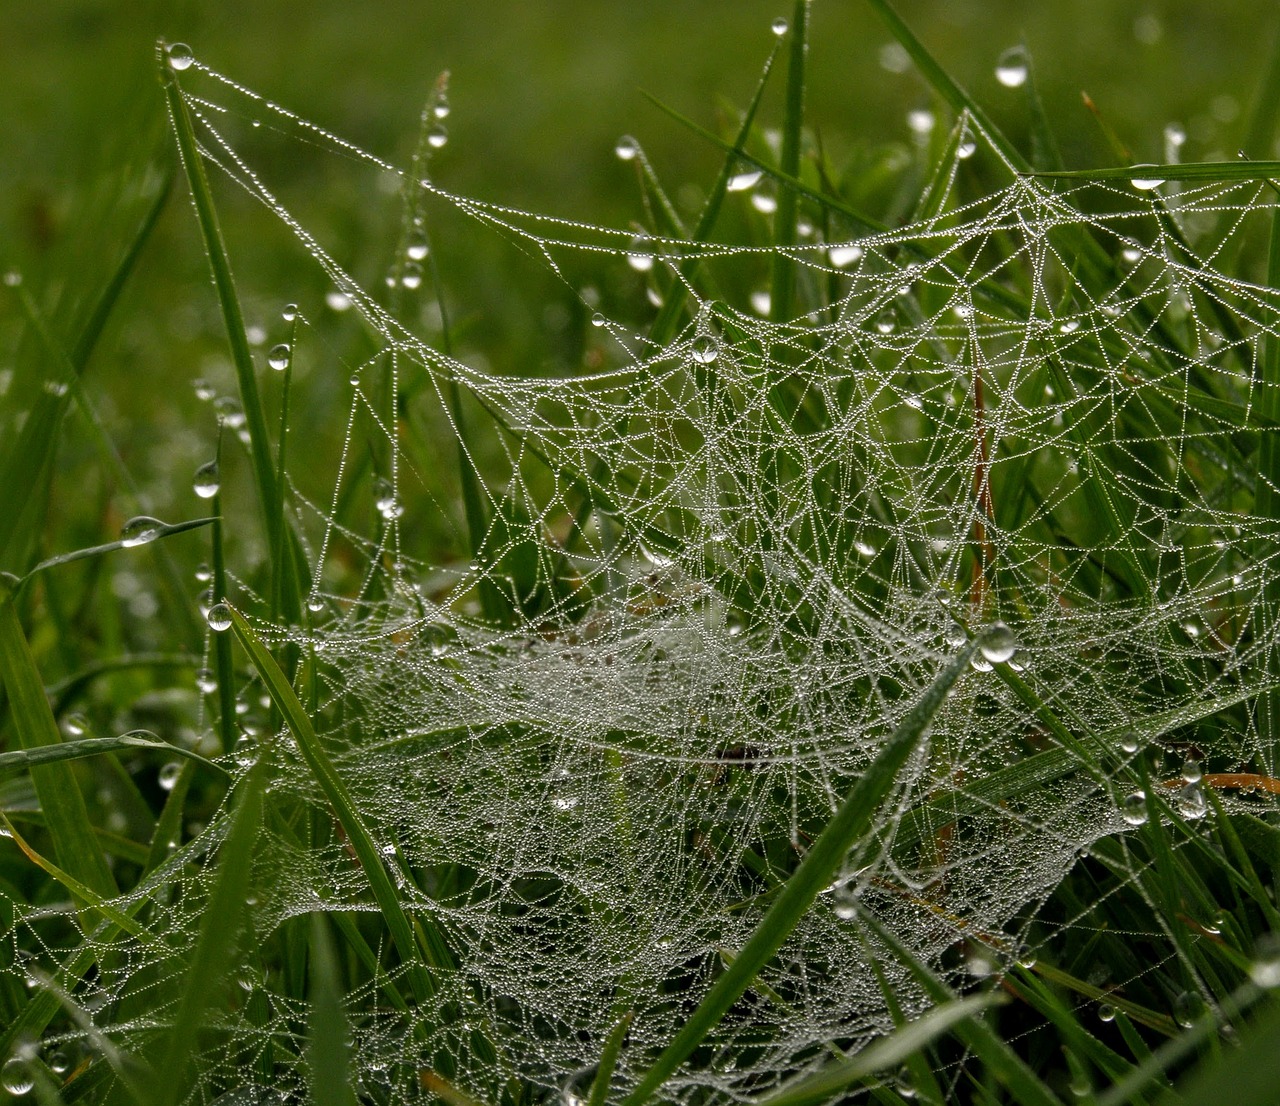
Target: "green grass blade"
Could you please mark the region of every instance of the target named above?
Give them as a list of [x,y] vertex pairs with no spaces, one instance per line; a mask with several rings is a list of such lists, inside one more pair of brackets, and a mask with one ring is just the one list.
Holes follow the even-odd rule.
[[[40,562],[28,571],[22,580],[24,584],[37,574],[52,568],[98,556],[121,549],[139,547],[139,543],[120,540],[119,540],[58,555]],[[217,520],[213,516],[171,524],[159,523],[155,528],[154,537],[141,544],[148,544],[152,541],[197,529],[214,524]]]
[[1002,156],[1014,170],[1025,172],[1031,168],[1016,148],[1004,135],[981,107],[938,63],[886,0],[867,0],[886,24],[893,35],[908,53],[926,81],[938,92],[957,114],[967,111]]
[[89,738],[0,752],[0,770],[12,768],[28,768],[32,766],[92,757],[105,753],[133,749],[155,750],[203,764],[218,775],[227,779],[227,774],[224,769],[189,749],[162,741],[135,731],[118,736]]
[[[164,43],[156,47],[160,77],[183,167],[192,196],[225,327],[248,432],[250,459],[266,536],[270,539],[276,527],[273,511],[278,500],[275,471],[267,431],[267,424],[233,274],[189,110],[173,69],[169,64]],[[295,624],[301,621],[301,605],[296,586],[284,590],[285,616]],[[290,531],[281,544],[290,547],[287,554],[279,547],[274,551],[278,556],[295,557],[292,529],[281,523],[282,529]],[[288,581],[290,568],[286,565],[281,576]]]
[[[1273,520],[1280,516],[1280,435],[1266,434],[1262,439],[1257,460],[1258,472],[1253,513],[1258,517]],[[1263,332],[1257,370],[1260,374],[1258,403],[1259,413],[1268,418],[1280,418],[1280,338],[1273,333]],[[1266,746],[1266,771],[1273,776],[1280,770],[1280,694],[1273,692],[1265,697],[1261,705],[1259,727]],[[1253,615],[1253,628],[1260,641],[1268,640],[1273,614],[1280,606],[1280,581],[1269,575],[1264,586],[1264,600]],[[1266,284],[1273,289],[1280,289],[1280,210],[1272,215]],[[1269,659],[1269,669],[1272,674],[1280,674],[1280,660],[1273,649]],[[1262,544],[1258,554],[1266,560],[1272,553],[1272,542]],[[1280,313],[1270,312],[1268,323],[1272,329],[1280,324]]]
[[610,1083],[628,1031],[633,1019],[633,1012],[628,1011],[616,1024],[606,1040],[597,1069],[588,1100],[587,1106],[605,1106]]
[[834,1097],[848,1087],[886,1069],[897,1066],[928,1046],[963,1020],[970,1018],[999,1001],[995,995],[976,995],[950,1001],[930,1010],[919,1018],[896,1029],[847,1060],[828,1065],[820,1071],[786,1085],[775,1092],[755,1101],[760,1106],[814,1106]]
[[0,811],[0,825],[23,854],[34,864],[55,880],[78,900],[92,907],[121,929],[137,937],[146,936],[146,931],[129,917],[111,906],[93,890],[37,852],[19,833],[5,814]]
[[199,1032],[207,1009],[217,1000],[223,982],[232,965],[235,946],[251,883],[253,856],[261,826],[266,767],[264,759],[246,775],[224,842],[220,848],[217,874],[203,916],[199,934],[186,975],[178,1008],[161,1053],[162,1059],[155,1071],[155,1106],[170,1106],[181,1098],[186,1087],[186,1072],[197,1047]]
[[[805,75],[808,41],[809,0],[796,0],[790,30],[790,50],[787,75],[786,100],[779,165],[781,173],[792,178],[799,178],[801,144],[804,119]],[[770,318],[775,322],[787,320],[792,312],[796,274],[795,262],[787,255],[787,249],[796,244],[798,196],[794,188],[784,185],[779,191],[777,207],[774,218],[774,251],[772,257]]]
[[310,950],[311,980],[308,1026],[307,1069],[311,1103],[315,1106],[351,1106],[355,1101],[350,1084],[349,1061],[349,1029],[342,1005],[342,990],[334,944],[322,914],[317,912],[312,915]]
[[1028,172],[1027,175],[1045,178],[1090,181],[1121,181],[1146,180],[1212,182],[1263,181],[1280,178],[1280,161],[1260,161],[1239,160],[1228,162],[1215,162],[1129,165],[1087,170],[1049,170]]
[[624,1106],[638,1106],[647,1101],[715,1026],[779,948],[822,889],[829,885],[847,854],[864,833],[959,676],[966,670],[979,644],[972,640],[944,667],[914,706],[906,713],[874,761],[865,770],[773,902],[759,926],[677,1034],[624,1101]]
[[[690,240],[694,242],[705,242],[714,229],[728,191],[728,185],[735,172],[746,145],[779,48],[776,44],[767,60],[734,141],[723,162],[718,176],[704,205]],[[650,341],[655,344],[667,344],[675,334],[688,293],[688,289],[700,266],[700,259],[692,257],[682,262],[679,269],[679,279],[674,281],[649,332]]]
[[1277,1100],[1276,1058],[1280,1055],[1280,1004],[1273,1003],[1257,1022],[1244,1030],[1239,1048],[1224,1052],[1214,1061],[1182,1081],[1176,1089],[1187,1106],[1220,1106],[1226,1102],[1234,1106],[1273,1106]]
[[[279,666],[238,610],[231,608],[234,630],[276,706],[292,731],[299,750],[328,799],[368,879],[376,901],[401,955],[409,966],[410,982],[419,1001],[429,999],[435,988],[413,935],[413,929],[381,854],[327,753],[321,744],[303,707]],[[436,967],[451,967],[451,958],[441,938],[431,928],[427,962]]]
[[[956,1033],[1021,1106],[1062,1106],[1061,1101],[1004,1039],[982,1019],[968,1019],[956,1023]],[[863,914],[860,919],[909,971],[930,997],[937,1003],[949,1002],[955,997],[947,986],[892,933],[872,917]]]
[[[74,877],[102,897],[113,897],[118,889],[94,832],[80,789],[70,766],[65,761],[31,766],[31,777],[48,823],[59,865]],[[0,578],[0,681],[6,690],[18,743],[25,749],[61,744],[61,735],[15,607],[10,586]]]

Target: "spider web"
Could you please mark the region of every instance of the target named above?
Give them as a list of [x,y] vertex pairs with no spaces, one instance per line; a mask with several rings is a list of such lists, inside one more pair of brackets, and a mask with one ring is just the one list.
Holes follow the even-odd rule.
[[[1239,249],[1276,201],[1258,184],[1154,190],[1022,180],[897,229],[822,240],[817,232],[779,252],[797,271],[797,317],[781,322],[704,289],[775,260],[773,247],[656,236],[544,216],[456,195],[389,164],[196,63],[183,77],[208,159],[275,213],[334,284],[329,308],[351,305],[377,351],[351,368],[350,417],[329,503],[291,498],[313,564],[312,625],[258,627],[320,659],[319,730],[413,911],[444,933],[457,966],[435,972],[436,994],[407,1012],[387,1003],[379,981],[347,997],[358,1086],[369,1102],[416,1101],[427,1068],[489,1102],[509,1079],[584,1101],[605,1041],[624,1012],[633,1020],[609,1097],[623,1097],[755,929],[779,886],[912,703],[971,631],[1002,619],[1018,647],[1002,664],[1041,698],[1077,743],[1069,748],[988,661],[959,683],[874,827],[748,993],[661,1094],[671,1102],[743,1099],[893,1028],[877,969],[908,1015],[931,1003],[858,922],[868,914],[957,986],[1034,953],[1036,910],[1090,846],[1133,831],[1126,807],[1140,757],[1164,751],[1180,765],[1190,729],[1214,772],[1274,772],[1271,747],[1252,707],[1274,672],[1274,523],[1254,506],[1275,491],[1258,472],[1267,414],[1280,408],[1258,373],[1264,340],[1276,341],[1277,293],[1221,273],[1195,242]],[[390,297],[428,294],[418,239],[434,206],[449,208],[500,234],[567,282],[583,256],[635,272],[658,304],[683,295],[690,320],[668,340],[597,315],[598,368],[552,379],[475,368],[398,321]],[[413,197],[390,289],[362,287],[287,209],[227,133],[244,116],[376,168]],[[115,937],[74,997],[92,1026],[67,1035],[127,1053],[172,1014],[147,1006],[147,989],[180,971],[210,889],[200,865],[227,832],[221,817],[131,894],[161,902],[146,939]],[[429,395],[480,475],[488,522],[482,550],[468,565],[416,559],[403,534],[415,510],[461,512],[415,501],[415,463],[403,448],[393,396],[411,384]],[[282,996],[251,952],[194,1101],[240,1087],[288,1099],[305,1094],[303,1004]],[[316,909],[362,915],[376,907],[341,838],[303,844],[267,823],[250,914],[255,946]],[[260,745],[273,763],[271,801],[326,814],[325,800],[285,732]],[[386,466],[372,491],[382,521],[371,535],[337,521],[359,469],[357,424],[380,441]],[[459,400],[488,415],[501,473],[487,472],[458,423]],[[1191,826],[1205,815],[1204,786],[1192,771],[1167,793]],[[14,947],[44,939],[45,911],[17,912]],[[363,564],[355,592],[327,585],[335,557]],[[1222,789],[1222,802],[1257,812],[1269,801]],[[254,755],[241,749],[226,765],[243,772]],[[299,311],[303,353],[314,304]]]

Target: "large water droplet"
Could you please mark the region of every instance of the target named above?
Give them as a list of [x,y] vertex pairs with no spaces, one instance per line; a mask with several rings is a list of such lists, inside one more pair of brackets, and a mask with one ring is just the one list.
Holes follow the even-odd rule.
[[615,155],[621,160],[628,161],[634,160],[640,152],[639,144],[635,138],[629,135],[623,135],[617,142],[614,148]]
[[1121,750],[1126,753],[1135,753],[1138,749],[1140,745],[1140,737],[1135,731],[1127,731],[1120,736],[1119,742]]
[[423,269],[416,261],[407,261],[403,269],[400,282],[403,287],[410,290],[417,290],[423,284]]
[[375,507],[385,520],[390,521],[403,516],[403,508],[398,502],[393,485],[384,478],[378,478],[375,484]]
[[282,310],[282,319],[287,322],[292,322],[298,317],[299,309],[297,303],[288,303]]
[[982,636],[979,648],[983,657],[992,664],[1004,663],[1011,659],[1019,647],[1016,637],[1007,625],[1002,622],[996,621],[986,628]]
[[726,189],[731,192],[747,191],[755,186],[763,176],[762,170],[754,167],[748,167],[731,175],[726,184]]
[[1267,989],[1274,989],[1280,987],[1280,935],[1273,933],[1266,933],[1259,938],[1255,947],[1255,957],[1249,969],[1250,978],[1255,985]]
[[787,34],[789,28],[789,24],[787,19],[783,17],[777,17],[771,22],[770,29],[775,36],[781,37]]
[[165,791],[172,791],[177,782],[182,766],[177,760],[166,762],[160,769],[157,776],[158,785]]
[[1024,85],[1028,77],[1029,68],[1025,49],[1019,45],[1004,51],[997,60],[995,75],[1000,84],[1008,88],[1016,88]]
[[85,715],[78,711],[67,716],[63,722],[63,728],[67,735],[71,737],[83,736],[89,729],[90,725]]
[[220,477],[218,461],[214,460],[205,463],[198,467],[195,473],[193,483],[193,489],[196,495],[203,499],[210,499],[217,495],[220,489]]
[[286,343],[280,343],[271,348],[267,356],[267,362],[270,368],[277,371],[282,371],[289,367],[291,360],[291,347]]
[[1206,1005],[1200,995],[1184,991],[1176,996],[1173,1003],[1173,1013],[1175,1022],[1182,1028],[1191,1028],[1206,1009]]
[[1177,797],[1177,808],[1180,815],[1184,818],[1190,820],[1196,820],[1204,818],[1207,813],[1207,802],[1201,786],[1197,783],[1190,783],[1179,790]]
[[718,343],[710,335],[700,335],[694,339],[691,348],[691,353],[693,360],[701,364],[711,364],[717,359],[719,351]]
[[324,609],[324,600],[318,595],[312,595],[307,602],[307,609],[313,613],[318,613]]
[[195,685],[198,691],[203,694],[212,694],[217,688],[217,683],[216,678],[212,670],[205,668],[200,668],[195,675]]
[[1125,798],[1121,805],[1121,814],[1126,823],[1133,826],[1139,826],[1145,824],[1148,819],[1148,811],[1146,803],[1146,794],[1142,791],[1136,791]]
[[1192,758],[1188,758],[1184,763],[1181,770],[1181,776],[1185,783],[1190,784],[1197,784],[1202,780],[1203,772],[1200,762]]
[[833,245],[828,247],[827,253],[830,263],[837,268],[846,268],[860,259],[864,253],[863,247],[851,243],[840,245]]
[[[1132,185],[1136,190],[1143,191],[1152,191],[1165,183],[1165,179],[1152,177],[1136,177],[1131,180]],[[1141,169],[1154,168],[1154,166],[1138,165],[1134,169]]]
[[958,649],[964,646],[968,639],[967,633],[964,627],[958,622],[951,622],[944,632],[944,641],[947,646],[954,649]]
[[124,547],[129,548],[140,546],[155,540],[161,533],[165,524],[158,519],[148,516],[135,516],[127,521],[123,526],[121,532],[121,541]]
[[216,395],[216,389],[210,382],[202,378],[193,381],[193,387],[196,397],[202,401],[212,401]]
[[232,625],[232,614],[229,605],[224,602],[219,602],[210,608],[207,617],[207,621],[212,630],[220,633],[229,630]]
[[426,136],[428,144],[433,148],[438,149],[443,147],[447,144],[448,138],[448,132],[446,127],[441,123],[437,123],[428,129]]
[[176,71],[182,71],[187,69],[194,63],[194,56],[192,50],[187,44],[178,42],[169,45],[166,52],[169,66]]
[[352,301],[350,296],[341,290],[333,289],[326,293],[325,299],[326,305],[329,309],[335,312],[344,312],[352,306]]

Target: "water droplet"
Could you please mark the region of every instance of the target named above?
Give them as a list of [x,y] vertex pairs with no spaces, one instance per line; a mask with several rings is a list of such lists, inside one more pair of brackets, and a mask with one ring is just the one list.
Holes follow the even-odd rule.
[[149,543],[157,538],[163,529],[165,524],[159,520],[149,516],[135,516],[127,521],[121,529],[121,541],[124,547],[129,548],[140,546]]
[[224,602],[219,602],[210,608],[207,617],[207,621],[212,630],[216,632],[224,632],[232,627],[232,616],[230,606]]
[[772,20],[770,27],[772,33],[776,36],[781,37],[787,34],[789,28],[789,24],[787,19],[783,17],[778,17]]
[[423,261],[429,254],[429,242],[425,230],[420,227],[413,227],[408,236],[406,246],[406,254],[409,259],[415,261]]
[[1126,753],[1135,753],[1141,744],[1139,735],[1133,731],[1127,731],[1121,735],[1119,742],[1121,750]]
[[390,481],[380,477],[375,483],[375,507],[385,520],[391,521],[400,517],[404,514],[403,508],[398,502],[394,488]]
[[241,736],[237,740],[233,749],[233,755],[238,766],[245,768],[251,767],[256,759],[256,745],[249,736]]
[[861,540],[857,540],[853,542],[853,550],[865,558],[870,558],[875,556],[877,552],[876,547],[867,541]]
[[718,358],[719,348],[715,339],[708,335],[700,335],[692,342],[691,353],[693,360],[701,364],[711,364]]
[[1190,784],[1196,784],[1200,782],[1203,775],[1203,771],[1200,762],[1192,758],[1188,758],[1183,765],[1181,771],[1181,776],[1185,783]]
[[976,143],[971,140],[964,140],[958,145],[956,157],[961,160],[966,160],[972,157],[976,151]]
[[75,712],[65,717],[63,721],[63,728],[67,735],[71,737],[83,736],[90,729],[87,717],[83,713]]
[[1114,1022],[1117,1012],[1115,1007],[1108,1003],[1104,1003],[1099,1005],[1097,1013],[1100,1020],[1104,1022]]
[[1204,1001],[1198,994],[1184,991],[1175,997],[1173,1004],[1173,1014],[1175,1022],[1182,1028],[1191,1028],[1206,1009]]
[[181,762],[176,761],[168,761],[160,769],[157,776],[158,785],[165,791],[172,791],[177,781],[182,768]]
[[1018,648],[1018,641],[1009,627],[1002,622],[997,621],[988,626],[983,633],[980,644],[981,655],[992,664],[1003,663],[1011,659]]
[[307,609],[313,613],[318,613],[324,609],[324,601],[319,595],[312,595],[307,602]]
[[46,1062],[51,1072],[56,1075],[63,1075],[70,1070],[70,1061],[67,1055],[61,1051],[54,1051],[48,1057]]
[[1127,796],[1121,804],[1121,813],[1125,822],[1132,826],[1139,826],[1145,824],[1148,819],[1148,811],[1145,792],[1139,790]]
[[633,160],[639,155],[640,147],[636,139],[628,134],[619,138],[614,148],[614,153],[620,160],[627,161]]
[[965,966],[967,973],[975,978],[988,978],[996,971],[996,963],[984,948],[971,953],[966,959]]
[[1180,815],[1184,818],[1190,820],[1196,820],[1204,818],[1207,813],[1207,802],[1202,789],[1198,783],[1189,783],[1179,790],[1177,797],[1177,808]]
[[193,381],[193,387],[196,397],[202,401],[209,401],[213,400],[216,394],[216,390],[210,382],[202,378]]
[[591,322],[593,326],[598,328],[603,327],[606,325],[607,320],[604,314],[600,312],[594,312],[591,318]]
[[998,59],[995,71],[995,75],[1000,84],[1008,88],[1016,88],[1024,85],[1028,77],[1028,63],[1025,49],[1021,46],[1015,46],[1003,52]]
[[167,60],[170,67],[176,71],[182,71],[187,69],[194,63],[194,56],[189,46],[184,43],[173,43],[167,47]]
[[410,290],[417,290],[423,284],[423,269],[416,261],[407,261],[404,266],[400,282],[403,287]]
[[633,239],[630,250],[627,255],[627,261],[631,268],[638,272],[646,272],[653,268],[654,260],[653,254],[649,250],[649,239],[641,234]]
[[438,94],[432,109],[432,113],[436,119],[441,119],[447,118],[451,111],[451,106],[444,92],[443,91]]
[[1059,333],[1066,335],[1073,333],[1078,330],[1081,324],[1079,320],[1072,319],[1062,323],[1059,328]]
[[960,623],[952,621],[944,631],[944,641],[947,646],[954,649],[958,649],[964,646],[968,640],[968,636],[964,627]]
[[733,174],[728,180],[726,186],[727,190],[731,192],[747,191],[752,188],[762,179],[763,172],[760,168],[750,167]]
[[1187,135],[1185,128],[1179,123],[1173,122],[1166,125],[1163,131],[1163,135],[1166,147],[1176,150],[1182,147],[1186,141]]
[[17,287],[21,285],[23,281],[22,274],[14,269],[4,272],[3,281],[7,287]]
[[341,290],[333,289],[326,293],[325,299],[326,305],[329,309],[335,312],[346,312],[352,305],[352,301],[350,296]]
[[877,332],[883,335],[887,335],[893,333],[896,328],[896,314],[891,308],[880,313],[877,317],[875,323],[875,328]]
[[752,193],[750,202],[753,208],[762,214],[768,215],[776,212],[778,203],[776,192],[773,187],[767,183],[756,190]]
[[291,347],[285,343],[280,343],[271,348],[267,356],[267,362],[270,368],[277,371],[282,371],[289,367],[291,360]]
[[214,460],[200,465],[194,474],[193,489],[196,495],[203,499],[210,499],[217,495],[220,489],[220,477],[218,461]]
[[212,694],[217,688],[217,682],[213,671],[207,668],[200,668],[195,675],[195,685],[198,691],[203,694]]
[[426,136],[428,144],[435,149],[439,149],[445,146],[448,140],[448,132],[446,127],[441,123],[437,123],[428,129]]
[[854,244],[845,244],[843,245],[835,245],[828,247],[827,253],[830,263],[837,268],[846,268],[863,257],[864,251],[861,246]]
[[578,806],[579,800],[576,796],[566,795],[558,796],[553,799],[553,804],[557,810],[564,811],[568,811],[572,810]]
[[750,293],[750,303],[753,309],[757,314],[767,317],[771,311],[771,294],[766,290],[757,290]]
[[993,671],[994,665],[989,661],[979,652],[972,657],[970,663],[973,670],[984,673]]
[[1274,989],[1280,986],[1280,935],[1273,933],[1266,933],[1259,938],[1255,946],[1255,955],[1249,971],[1250,978],[1255,985],[1267,989]]
[[[1165,179],[1150,177],[1136,177],[1131,180],[1132,185],[1136,190],[1143,191],[1152,191],[1165,183]],[[1132,168],[1139,169],[1154,168],[1154,166],[1138,165]]]
[[282,310],[282,319],[287,322],[293,322],[298,317],[299,309],[297,303],[288,303]]
[[220,396],[215,401],[214,406],[220,420],[228,429],[238,430],[245,425],[246,417],[237,400],[230,396]]

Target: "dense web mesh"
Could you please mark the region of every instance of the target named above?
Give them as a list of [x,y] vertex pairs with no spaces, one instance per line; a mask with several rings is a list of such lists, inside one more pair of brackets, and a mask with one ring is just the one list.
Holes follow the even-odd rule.
[[[383,524],[370,536],[336,523],[361,447],[349,431],[328,503],[291,498],[311,555],[313,625],[256,624],[266,639],[319,657],[317,726],[412,909],[444,934],[457,966],[433,971],[435,997],[405,1012],[374,987],[348,997],[359,1086],[369,1101],[415,1101],[427,1068],[490,1100],[510,1075],[574,1101],[585,1096],[606,1038],[625,1011],[633,1017],[610,1097],[622,1097],[753,931],[779,886],[899,720],[971,631],[1002,619],[1017,638],[1004,675],[982,660],[951,695],[874,827],[750,991],[661,1095],[677,1103],[742,1098],[892,1027],[873,959],[909,1015],[930,1004],[859,920],[871,915],[955,984],[1036,952],[1035,910],[1090,846],[1132,832],[1135,759],[1159,747],[1171,756],[1159,785],[1192,826],[1206,814],[1205,783],[1178,781],[1183,726],[1223,716],[1217,746],[1192,751],[1217,773],[1271,770],[1272,752],[1250,706],[1268,685],[1276,634],[1264,599],[1275,589],[1273,523],[1255,508],[1271,493],[1258,468],[1270,398],[1256,369],[1280,307],[1272,290],[1224,276],[1194,247],[1215,226],[1236,251],[1276,201],[1261,184],[1152,190],[1015,179],[1002,191],[893,230],[788,246],[804,315],[771,322],[764,303],[707,297],[718,273],[773,263],[773,249],[645,236],[493,206],[412,178],[195,64],[184,76],[208,157],[289,225],[378,348],[351,370],[351,423],[380,432],[387,462],[375,494]],[[425,205],[446,205],[494,229],[565,278],[586,253],[641,274],[656,299],[686,295],[693,320],[663,341],[598,315],[598,369],[555,379],[473,367],[395,321],[384,290],[362,288],[287,211],[223,131],[237,112],[393,173]],[[209,890],[201,865],[227,830],[218,818],[133,893],[159,901],[144,938],[116,936],[75,998],[85,1021],[71,1034],[126,1052],[173,1015],[147,1004],[148,988],[182,967]],[[403,541],[417,475],[396,429],[395,391],[410,382],[437,395],[444,427],[464,408],[487,413],[504,468],[483,474],[488,537],[473,563],[430,564]],[[303,1004],[280,997],[249,953],[201,1096],[255,1083],[285,1097],[303,1095]],[[267,820],[250,925],[260,941],[310,911],[373,912],[369,885],[339,834],[305,846]],[[300,803],[328,825],[323,795],[284,731],[259,744],[274,761],[271,802]],[[366,565],[359,594],[334,592],[326,569],[334,556]],[[1062,721],[1076,744],[1068,748],[1014,686],[1020,680]],[[397,288],[423,284],[412,223]],[[48,928],[41,911],[23,912],[9,939],[25,945]],[[45,986],[71,986],[51,972],[64,947],[27,970]],[[1257,811],[1270,799],[1221,786],[1221,801]],[[254,754],[242,750],[226,766],[242,773]]]

